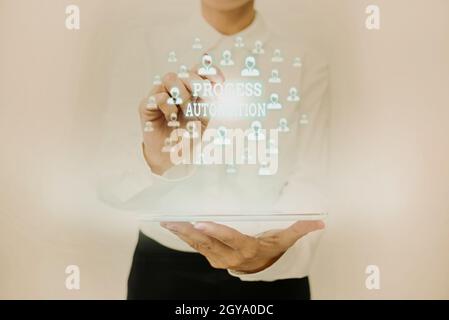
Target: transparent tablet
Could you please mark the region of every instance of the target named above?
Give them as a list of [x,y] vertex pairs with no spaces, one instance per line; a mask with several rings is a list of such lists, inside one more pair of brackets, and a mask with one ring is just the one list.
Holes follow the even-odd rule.
[[146,214],[140,215],[140,219],[144,221],[155,222],[168,222],[172,221],[181,222],[195,222],[202,221],[225,222],[236,222],[243,221],[241,222],[274,221],[293,221],[322,220],[327,217],[327,213],[305,213],[301,214],[284,212],[264,212],[256,212],[249,214],[245,214],[236,212],[232,212],[220,215],[203,213],[204,214],[197,214],[193,213],[189,214],[176,212],[156,213]]

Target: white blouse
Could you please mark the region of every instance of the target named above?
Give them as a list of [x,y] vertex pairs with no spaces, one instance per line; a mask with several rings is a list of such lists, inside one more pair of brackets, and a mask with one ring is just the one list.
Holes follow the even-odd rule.
[[[220,215],[229,212],[278,212],[285,211],[301,213],[310,212],[326,212],[326,178],[329,105],[327,96],[328,82],[328,66],[324,59],[287,30],[284,36],[277,33],[263,21],[259,13],[250,26],[238,34],[231,36],[222,35],[208,25],[199,14],[186,21],[173,23],[169,26],[155,26],[149,30],[139,26],[131,26],[123,30],[121,45],[112,52],[115,63],[111,71],[107,112],[104,116],[105,120],[104,141],[102,151],[102,171],[98,189],[99,197],[108,204],[125,212],[135,212],[141,217],[152,212],[215,212]],[[279,132],[278,150],[278,169],[276,174],[271,176],[260,176],[257,165],[243,165],[233,174],[227,173],[225,165],[204,166],[196,165],[182,165],[173,167],[162,176],[152,174],[143,157],[141,148],[142,136],[137,110],[140,100],[147,95],[157,77],[169,72],[179,72],[183,64],[189,68],[201,63],[201,56],[207,52],[224,73],[227,81],[240,79],[247,56],[254,56],[260,74],[258,78],[263,84],[263,99],[269,102],[271,93],[277,93],[281,109],[269,110],[265,118],[258,119],[266,130],[279,127],[281,119],[287,123],[288,132]],[[260,272],[252,274],[232,274],[246,281],[258,280],[269,281],[307,276],[311,259],[320,235],[319,231],[310,234],[301,239],[282,256],[275,264]],[[171,249],[193,252],[192,248],[155,222],[149,222],[142,219],[141,230],[148,236]],[[286,222],[245,222],[225,223],[242,232],[253,235],[271,229],[283,228],[290,224]],[[253,119],[247,118],[237,122],[224,119],[212,118],[208,127],[249,127]],[[224,51],[229,51],[233,65],[220,65]],[[288,99],[292,88],[296,88],[299,99]],[[279,76],[277,81],[270,81],[274,74]]]

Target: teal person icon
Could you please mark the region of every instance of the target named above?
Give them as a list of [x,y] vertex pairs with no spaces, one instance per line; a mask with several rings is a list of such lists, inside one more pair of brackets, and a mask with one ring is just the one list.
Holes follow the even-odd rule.
[[153,123],[150,121],[149,121],[145,123],[144,128],[144,132],[146,133],[153,132],[154,130]]
[[282,109],[282,105],[279,102],[279,95],[275,93],[272,93],[270,97],[270,101],[267,106],[267,109],[272,110],[277,110]]
[[212,65],[212,57],[208,54],[204,54],[202,58],[202,67],[198,70],[198,74],[201,76],[206,76],[215,75],[217,74],[217,70]]
[[288,122],[286,118],[281,118],[279,122],[278,131],[284,133],[290,132],[290,130],[288,126]]
[[244,39],[240,36],[239,36],[235,38],[235,41],[234,46],[237,48],[243,48],[245,46],[243,40]]
[[283,62],[283,58],[281,52],[281,50],[277,49],[275,49],[273,54],[272,61],[272,62],[279,63]]
[[218,145],[229,145],[231,142],[229,138],[228,137],[228,132],[226,127],[222,126],[220,127],[219,127],[217,131],[217,135],[215,139],[214,138],[214,143]]
[[298,68],[300,68],[302,65],[301,59],[300,57],[296,57],[294,58],[293,67]]
[[161,77],[159,75],[155,75],[153,79],[153,85],[160,85],[162,84]]
[[203,47],[201,43],[201,40],[199,38],[195,38],[192,47],[195,50],[201,50]]
[[185,137],[191,139],[195,139],[199,137],[199,134],[197,128],[195,124],[195,122],[191,121],[187,123],[186,127],[187,131],[184,134]]
[[252,52],[254,53],[252,54],[259,54],[257,55],[264,54],[263,43],[259,40],[255,42],[255,46]]
[[281,82],[281,78],[279,76],[279,71],[277,69],[273,69],[271,73],[271,77],[269,79],[269,83],[279,83]]
[[271,167],[270,169],[270,161],[268,160],[261,162],[261,165],[259,169],[258,174],[261,176],[265,176],[274,175],[275,173]]
[[291,87],[289,91],[289,96],[287,97],[287,101],[292,102],[296,102],[300,101],[300,98],[298,94],[298,90],[294,87]]
[[187,67],[185,65],[181,65],[178,73],[178,77],[182,79],[189,78],[189,75]]
[[232,66],[234,65],[234,61],[232,60],[232,56],[231,51],[227,50],[225,50],[222,55],[222,60],[220,61],[220,65],[223,66]]
[[167,125],[169,126],[167,127],[171,127],[173,128],[178,127],[180,126],[180,122],[178,121],[178,117],[176,113],[171,113],[170,116],[169,121]]
[[154,96],[150,96],[148,99],[146,109],[150,111],[153,111],[158,109],[158,108],[155,97]]
[[169,51],[168,58],[168,62],[171,63],[176,63],[177,61],[177,59],[175,51],[171,51],[170,53]]
[[183,104],[183,101],[181,97],[180,96],[180,92],[178,88],[177,87],[173,87],[170,91],[171,98],[170,96],[167,100],[167,104],[170,105],[179,105]]
[[258,69],[256,67],[256,61],[254,57],[252,56],[248,56],[245,60],[245,67],[242,71],[241,74],[241,76],[246,77],[256,77],[260,75],[260,73]]
[[309,124],[309,119],[307,114],[302,114],[300,118],[300,123],[301,125],[305,125]]
[[263,132],[262,128],[262,124],[258,121],[253,121],[251,125],[251,128],[248,136],[248,140],[253,141],[265,140],[265,135]]

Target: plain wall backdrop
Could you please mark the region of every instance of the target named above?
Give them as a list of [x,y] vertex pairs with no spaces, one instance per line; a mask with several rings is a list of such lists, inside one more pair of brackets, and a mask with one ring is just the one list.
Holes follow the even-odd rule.
[[[258,10],[272,23],[288,31],[293,42],[298,35],[305,35],[328,56],[332,73],[332,143],[331,148],[332,206],[325,233],[313,264],[311,276],[313,297],[318,299],[449,298],[449,97],[449,25],[447,0],[375,0],[371,1],[359,0],[257,0]],[[111,210],[97,201],[90,168],[99,141],[98,122],[105,103],[104,93],[116,37],[132,24],[158,24],[165,19],[180,19],[199,6],[196,0],[72,0],[0,0],[0,298],[78,299],[104,298],[121,299],[126,296],[126,283],[137,234],[137,222],[130,216]],[[68,291],[65,287],[65,267],[71,263],[81,267],[81,291]],[[69,4],[79,5],[81,10],[81,30],[75,32],[65,29],[65,7]],[[370,4],[379,5],[381,10],[381,30],[371,32],[365,28],[365,8]],[[367,265],[380,266],[381,290],[367,290],[365,284]]]

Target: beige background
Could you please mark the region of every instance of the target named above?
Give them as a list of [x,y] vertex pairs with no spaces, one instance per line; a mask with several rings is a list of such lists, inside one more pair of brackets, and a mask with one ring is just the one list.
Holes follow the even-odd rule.
[[[332,96],[333,100],[331,165],[333,178],[332,207],[327,229],[313,265],[312,284],[314,298],[375,298],[449,298],[449,126],[449,101],[448,97],[449,73],[449,2],[445,0],[397,0],[393,1],[325,0],[277,1],[259,0],[259,10],[271,21],[290,28],[293,42],[296,33],[305,35],[327,53],[332,67]],[[196,8],[195,0],[108,0],[39,0],[0,0],[0,298],[106,298],[121,299],[125,297],[127,276],[136,239],[137,222],[96,202],[90,167],[100,137],[96,128],[104,100],[104,90],[116,35],[126,26],[144,21],[150,25],[164,18],[176,19]],[[71,2],[81,6],[81,30],[73,33],[64,28],[65,6]],[[366,5],[374,3],[381,6],[381,31],[368,31],[364,26]],[[65,267],[71,263],[81,267],[81,291],[65,290]],[[379,265],[381,273],[381,290],[370,291],[365,288],[365,267],[370,264]]]

